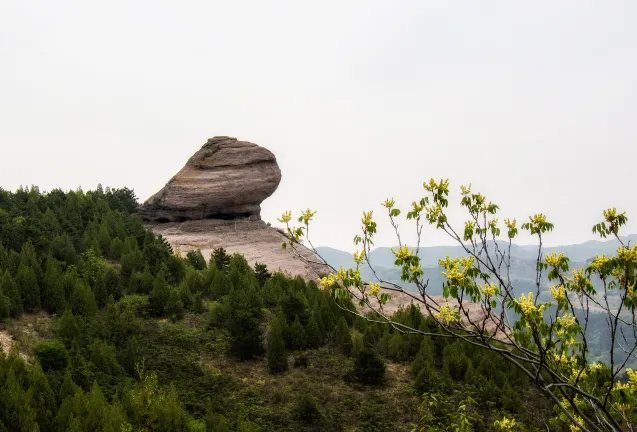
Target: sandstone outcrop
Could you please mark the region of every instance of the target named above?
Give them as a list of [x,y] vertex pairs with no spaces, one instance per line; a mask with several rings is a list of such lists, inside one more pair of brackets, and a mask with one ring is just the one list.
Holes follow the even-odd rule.
[[242,254],[253,267],[256,262],[266,264],[270,271],[280,271],[291,276],[300,276],[307,280],[314,280],[329,273],[330,269],[327,265],[319,264],[320,260],[315,254],[308,249],[300,245],[296,246],[297,251],[305,259],[302,259],[289,248],[283,249],[281,244],[288,239],[282,232],[268,225],[263,221],[207,219],[209,220],[161,223],[152,223],[148,225],[157,235],[161,235],[168,240],[175,251],[184,255],[189,251],[200,249],[207,261],[215,248],[222,247],[230,254],[237,253]]
[[283,233],[260,220],[260,204],[275,191],[281,181],[281,173],[274,155],[268,150],[255,144],[228,137],[213,137],[190,158],[182,170],[171,179],[165,187],[145,202],[138,211],[139,215],[155,233],[166,238],[175,250],[182,253],[199,249],[207,259],[215,248],[222,247],[229,253],[241,253],[252,266],[257,262],[266,264],[271,271],[281,271],[290,275],[314,280],[330,271],[329,266],[311,263],[320,261],[311,251],[301,246],[296,249],[306,260],[301,259],[290,249],[282,249],[282,243],[287,240]]
[[281,173],[274,154],[264,148],[252,143],[225,136],[219,136],[210,139],[163,188],[144,203],[139,210],[139,215],[148,222],[181,222],[191,220],[218,219],[237,219],[260,220],[260,203],[273,194],[281,181]]

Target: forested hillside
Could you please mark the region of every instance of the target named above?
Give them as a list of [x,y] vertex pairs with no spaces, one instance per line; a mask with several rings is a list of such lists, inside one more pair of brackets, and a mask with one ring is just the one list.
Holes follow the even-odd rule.
[[[36,187],[10,192],[0,190],[0,333],[6,355],[0,353],[0,431],[371,431],[568,430],[568,425],[552,418],[552,405],[542,398],[519,371],[494,353],[454,339],[400,333],[396,327],[368,321],[345,310],[356,308],[350,301],[337,301],[310,281],[270,273],[263,264],[251,268],[243,257],[217,249],[208,263],[198,251],[176,256],[167,242],[148,231],[133,213],[138,205],[133,191],[125,189],[41,193]],[[393,321],[434,334],[441,330],[414,306],[396,312]],[[504,429],[504,417],[517,420],[514,428]]]

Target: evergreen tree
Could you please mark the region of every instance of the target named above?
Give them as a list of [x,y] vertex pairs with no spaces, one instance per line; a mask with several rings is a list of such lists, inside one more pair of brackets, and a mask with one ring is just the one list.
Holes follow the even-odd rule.
[[270,373],[279,373],[285,371],[287,368],[287,354],[285,346],[285,342],[283,336],[282,324],[276,316],[272,322],[269,335],[268,336],[268,365]]
[[351,353],[352,345],[351,333],[344,316],[339,319],[338,325],[336,329],[336,343],[339,348],[344,354],[348,355]]
[[260,286],[263,287],[267,281],[271,278],[272,274],[268,271],[266,264],[256,263],[254,268],[255,274]]
[[215,273],[212,283],[212,299],[218,299],[230,293],[232,289],[232,286],[226,274],[221,271]]
[[305,328],[306,340],[306,344],[308,348],[318,348],[322,343],[322,336],[318,325],[317,320],[314,314],[312,314],[308,323]]
[[207,266],[205,259],[202,254],[200,250],[192,251],[187,252],[186,256],[186,260],[188,264],[197,270],[206,270]]
[[287,346],[292,350],[301,350],[306,348],[307,344],[305,330],[301,324],[299,319],[297,316],[293,323],[290,327],[288,335],[288,340]]
[[5,296],[3,291],[2,289],[2,285],[0,282],[0,322],[2,322],[6,320],[6,319],[10,317],[10,303],[8,297]]
[[213,250],[212,254],[211,259],[215,264],[218,269],[225,273],[227,273],[229,269],[230,261],[230,256],[226,252],[224,248],[220,247]]
[[154,278],[153,288],[149,297],[149,308],[152,313],[157,316],[162,316],[169,301],[170,297],[170,289],[165,279],[163,272],[161,272]]
[[62,282],[62,272],[61,267],[57,260],[51,255],[47,259],[43,288],[41,296],[42,303],[42,307],[49,312],[53,313],[64,310],[66,304],[66,300]]
[[111,242],[111,243],[109,247],[108,255],[111,259],[116,260],[120,260],[122,256],[124,248],[124,244],[120,238],[114,238]]
[[184,304],[182,300],[182,296],[179,289],[171,289],[170,291],[168,300],[166,304],[165,311],[165,315],[169,317],[174,321],[178,321],[184,317],[185,311]]
[[354,364],[354,375],[359,382],[367,384],[380,384],[384,379],[386,367],[381,357],[372,349],[366,347],[356,356]]
[[77,282],[76,284],[69,303],[74,314],[86,317],[91,317],[95,315],[98,309],[93,291],[83,282]]
[[18,273],[15,280],[20,290],[24,310],[27,312],[33,312],[38,310],[41,304],[40,299],[40,289],[35,272],[32,268],[22,263],[20,266]]

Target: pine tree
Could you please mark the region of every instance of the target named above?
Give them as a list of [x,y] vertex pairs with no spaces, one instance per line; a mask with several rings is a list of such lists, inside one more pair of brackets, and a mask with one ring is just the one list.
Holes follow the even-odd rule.
[[121,239],[117,238],[114,238],[111,242],[109,249],[108,255],[111,259],[116,260],[120,260],[122,256],[124,247],[124,244]]
[[384,379],[386,367],[381,357],[373,350],[366,347],[356,356],[354,363],[354,375],[359,382],[367,384],[380,384]]
[[10,317],[10,313],[9,300],[4,294],[1,284],[0,285],[0,322],[2,322],[6,320],[6,319]]
[[190,251],[186,253],[186,259],[187,263],[197,270],[206,270],[207,266],[205,259],[202,254],[200,250]]
[[79,281],[76,284],[69,303],[74,314],[86,317],[91,317],[95,315],[98,309],[93,291],[83,282]]
[[419,350],[414,360],[413,360],[411,369],[416,376],[424,366],[429,365],[433,367],[434,363],[434,347],[433,342],[430,336],[424,336],[422,339]]
[[322,343],[322,336],[316,319],[315,314],[312,314],[308,323],[305,328],[307,348],[318,348]]
[[283,335],[282,324],[276,316],[272,322],[269,335],[268,336],[268,365],[270,373],[277,373],[284,372],[287,368],[287,354]]
[[174,321],[177,321],[183,318],[185,313],[184,303],[182,301],[182,297],[179,289],[171,289],[169,295],[168,300],[166,304],[165,311],[165,315],[169,317]]
[[65,308],[66,302],[62,281],[62,273],[60,265],[51,254],[47,259],[43,287],[41,295],[42,307],[50,313],[61,311]]
[[306,348],[307,342],[305,330],[301,324],[299,319],[297,316],[289,330],[288,337],[288,347],[292,350],[301,350]]
[[228,278],[224,272],[218,271],[214,276],[212,283],[212,299],[219,299],[224,296],[229,294],[233,288]]
[[37,311],[40,307],[40,289],[35,272],[31,267],[27,267],[24,263],[20,265],[15,281],[20,290],[24,310],[27,312],[32,312]]
[[352,349],[352,342],[350,330],[344,317],[341,317],[339,321],[338,325],[336,329],[336,343],[339,348],[344,354],[349,355]]
[[170,296],[170,289],[165,279],[163,272],[161,272],[155,277],[152,290],[149,296],[149,306],[151,313],[157,316],[162,316],[168,303]]

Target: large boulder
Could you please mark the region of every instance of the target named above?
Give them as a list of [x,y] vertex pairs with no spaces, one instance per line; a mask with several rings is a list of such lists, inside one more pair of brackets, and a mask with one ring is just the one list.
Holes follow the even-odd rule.
[[264,148],[252,143],[225,136],[219,136],[210,139],[162,189],[146,201],[140,208],[138,213],[144,220],[154,222],[178,222],[209,219],[260,220],[260,203],[273,194],[281,180],[281,173],[274,154]]

